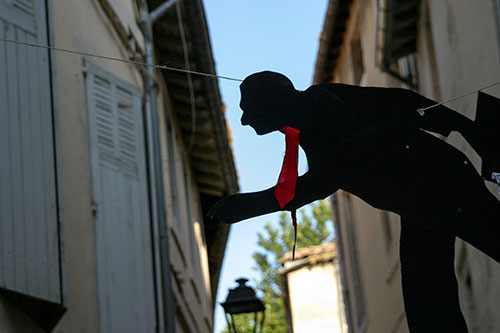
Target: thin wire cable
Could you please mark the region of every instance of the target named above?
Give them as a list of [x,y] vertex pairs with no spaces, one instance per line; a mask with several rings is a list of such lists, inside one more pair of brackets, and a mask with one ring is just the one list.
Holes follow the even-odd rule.
[[[194,91],[191,73],[186,73],[189,91],[191,108],[191,132],[189,141],[187,149],[189,153],[190,152],[194,143],[194,139],[196,134],[196,104]],[[176,12],[177,16],[180,35],[182,43],[184,58],[184,65],[187,70],[190,70],[189,52],[185,35],[182,15],[180,3],[176,1]]]
[[482,90],[484,90],[500,84],[500,81],[499,81],[483,87],[478,89],[473,90],[460,95],[454,97],[439,103],[434,104],[430,106],[423,108],[419,108],[417,111],[420,113],[422,113],[429,109],[436,107],[440,105],[446,104],[450,102],[467,96]]
[[[67,53],[92,57],[132,64],[139,65],[146,67],[150,66],[155,68],[178,72],[187,73],[203,76],[239,82],[243,82],[243,80],[238,78],[230,77],[196,71],[186,69],[154,64],[147,64],[143,62],[132,60],[128,60],[90,53],[79,51],[66,49],[50,46],[37,44],[33,43],[7,39],[0,37],[0,41],[45,49]],[[465,93],[454,97],[439,103],[434,104],[424,108],[416,109],[420,113],[430,109],[472,94],[479,91],[487,89],[500,84],[500,81],[488,85]]]
[[10,39],[0,38],[0,41],[34,47],[67,53],[91,57],[131,64],[138,65],[146,67],[152,67],[165,70],[186,73],[215,78],[239,82],[243,81],[242,79],[231,77],[202,72],[179,68],[162,65],[152,64],[148,64],[140,61],[123,59],[107,56],[89,53],[87,52],[73,50],[56,47],[52,46],[36,44],[37,43],[24,42]]

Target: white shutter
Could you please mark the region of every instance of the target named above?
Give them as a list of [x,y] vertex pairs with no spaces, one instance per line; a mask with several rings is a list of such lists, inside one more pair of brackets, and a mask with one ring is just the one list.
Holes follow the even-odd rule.
[[[50,85],[49,55],[47,50],[9,43],[0,41],[0,215],[0,287],[6,290],[56,303],[62,303],[61,287],[60,238],[58,227],[54,139]],[[44,0],[0,0],[0,38],[47,45],[46,4]]]
[[137,89],[93,65],[89,65],[86,76],[89,119],[89,130],[94,200],[97,204],[96,229],[97,273],[99,298],[100,326],[102,332],[153,332],[156,324],[153,259],[145,162],[144,143],[140,95]]

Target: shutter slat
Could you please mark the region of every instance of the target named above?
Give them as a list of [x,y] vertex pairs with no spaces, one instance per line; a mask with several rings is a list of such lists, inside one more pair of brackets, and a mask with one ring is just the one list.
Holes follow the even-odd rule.
[[119,148],[120,158],[123,163],[125,163],[127,168],[135,174],[137,171],[137,139],[136,116],[134,113],[133,94],[124,89],[119,87],[117,89],[117,102],[118,118]]
[[97,141],[99,146],[99,150],[108,154],[112,157],[114,154],[115,149],[114,128],[114,118],[111,97],[111,83],[107,80],[99,76],[95,75],[93,80],[94,84],[94,94],[96,113],[96,121]]
[[[0,151],[2,158],[0,162],[0,231],[2,251],[0,255],[0,286],[6,288],[13,285],[14,279],[13,229],[13,205],[11,191],[12,186],[11,169],[11,146],[10,131],[9,127],[10,123],[10,114],[6,111],[11,107],[10,95],[12,88],[9,88],[9,75],[12,75],[12,71],[8,71],[8,67],[3,65],[7,63],[8,56],[7,52],[11,46],[4,42],[0,41],[0,77],[5,79],[0,79],[0,98],[3,102],[3,110],[0,106]],[[0,19],[0,35],[4,38],[9,38],[7,27],[4,21]]]
[[12,5],[22,11],[26,14],[32,17],[34,17],[34,7],[33,0],[13,0],[13,1]]
[[[21,237],[23,240],[21,247],[23,248],[23,260],[24,268],[22,280],[27,292],[31,294],[35,294],[32,278],[35,274],[36,265],[34,265],[35,261],[35,255],[33,246],[34,240],[34,228],[35,222],[34,201],[32,187],[34,181],[33,176],[33,170],[35,161],[33,159],[32,132],[32,124],[31,119],[33,111],[30,104],[30,98],[20,98],[20,108],[21,120],[20,125],[21,147],[21,155],[22,163],[21,167],[22,185],[22,194],[24,206],[23,213],[23,233]],[[29,96],[29,87],[30,75],[28,71],[29,61],[27,47],[18,47],[18,73],[20,80],[19,90],[24,92],[24,94]],[[17,38],[24,42],[28,40],[25,32],[18,29],[17,34]]]
[[[44,141],[42,133],[42,112],[40,103],[33,103],[30,107],[32,111],[32,134],[33,158],[32,169],[34,173],[34,179],[31,190],[34,195],[34,212],[40,212],[44,211],[43,186],[43,179],[46,172],[45,163],[38,163],[35,161],[43,161],[42,151],[42,144]],[[40,65],[38,54],[39,50],[32,48],[28,48],[29,56],[28,67],[32,77],[29,84],[30,101],[36,101],[40,100],[40,90],[39,86],[40,78],[38,71]],[[32,227],[33,233],[33,246],[35,253],[34,257],[45,255],[46,257],[46,252],[43,245],[45,242],[44,231],[48,222],[45,218],[44,214],[42,215],[37,214]],[[39,257],[33,265],[33,274],[30,273],[30,283],[33,287],[33,293],[39,297],[43,296],[40,276],[44,274],[45,268],[40,257]],[[29,35],[28,41],[32,43],[36,42],[36,36]]]
[[[7,28],[9,25],[14,26],[32,34],[35,35],[37,34],[36,22],[35,18],[38,14],[33,6],[30,7],[18,2],[18,0],[6,0],[6,2],[0,1],[0,18],[9,23],[5,27]],[[44,3],[37,4],[36,3],[37,7],[44,6]],[[43,7],[40,10],[44,11]],[[43,0],[36,0],[41,2]]]
[[[61,274],[59,246],[62,235],[59,234],[57,215],[56,176],[55,155],[53,142],[54,132],[52,117],[52,106],[50,91],[50,80],[49,63],[48,52],[40,48],[37,52],[39,64],[38,69],[39,80],[38,87],[47,87],[47,92],[40,95],[40,102],[42,113],[42,135],[44,139],[41,144],[43,153],[43,162],[45,170],[45,174],[43,178],[44,186],[44,218],[40,220],[44,227],[44,245],[45,251],[43,252],[44,258],[47,264],[44,266],[45,270],[41,281],[43,288],[53,301],[61,302],[62,298],[61,291]],[[43,40],[45,45],[48,41],[46,25],[38,23],[37,35],[38,41]],[[46,16],[41,8],[45,5],[43,1],[36,0],[35,4],[37,8],[35,12],[37,16],[37,22],[44,22]]]
[[[10,144],[10,166],[12,183],[11,186],[11,194],[13,207],[12,228],[11,234],[13,238],[8,240],[9,242],[13,241],[11,249],[14,261],[13,277],[12,286],[16,290],[23,290],[25,286],[22,284],[21,277],[24,273],[23,248],[23,243],[22,235],[24,231],[23,224],[23,200],[21,190],[22,186],[21,169],[22,162],[21,157],[21,148],[20,144],[21,140],[20,133],[19,86],[19,78],[17,74],[18,66],[17,61],[18,57],[17,52],[18,45],[11,44],[7,46],[7,56],[8,86],[9,102],[8,106],[9,122]],[[11,26],[7,33],[7,37],[11,39],[15,39],[15,27]]]

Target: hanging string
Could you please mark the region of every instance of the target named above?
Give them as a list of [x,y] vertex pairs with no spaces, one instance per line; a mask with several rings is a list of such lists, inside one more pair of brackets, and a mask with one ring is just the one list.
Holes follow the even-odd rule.
[[242,79],[231,77],[202,72],[179,68],[162,65],[152,64],[148,64],[143,62],[132,60],[123,59],[107,56],[95,54],[79,51],[61,48],[52,46],[44,45],[39,44],[8,39],[0,38],[0,41],[34,47],[39,48],[47,49],[49,50],[67,53],[91,57],[131,64],[147,67],[152,67],[165,70],[186,73],[209,77],[239,82],[243,81]]
[[470,95],[479,91],[487,89],[500,84],[500,80],[496,82],[478,89],[472,90],[444,101],[432,105],[424,108],[420,108],[416,111],[420,114],[423,115],[424,112],[429,109],[442,105],[446,104],[450,102]]
[[[126,63],[148,67],[150,66],[156,68],[166,70],[192,74],[238,82],[243,82],[242,79],[208,73],[173,67],[169,66],[154,64],[149,64],[139,61],[122,59],[79,51],[32,43],[0,38],[0,41],[45,49],[67,53],[91,57]],[[500,84],[500,80],[491,84],[456,96],[442,102],[436,103],[427,107],[417,109],[420,114],[430,109],[470,95],[479,91],[487,89]]]

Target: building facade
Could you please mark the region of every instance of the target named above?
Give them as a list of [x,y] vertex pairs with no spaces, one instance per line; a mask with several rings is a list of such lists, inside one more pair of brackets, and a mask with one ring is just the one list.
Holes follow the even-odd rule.
[[344,303],[342,299],[341,286],[339,278],[336,243],[328,243],[297,250],[295,260],[292,260],[292,253],[288,253],[280,260],[284,268],[280,271],[282,287],[282,294],[286,316],[290,332],[298,333],[303,332],[331,332],[342,333],[347,332],[347,323],[345,322]]
[[[0,164],[0,332],[211,332],[217,285],[229,228],[221,224],[205,223],[207,209],[221,197],[238,191],[237,179],[217,79],[145,66],[138,63],[162,63],[172,67],[216,74],[203,6],[201,0],[171,1],[114,0],[66,1],[40,0],[0,0],[0,144],[2,155]],[[152,22],[165,3],[165,10]]]
[[[459,0],[426,1],[422,0],[384,1],[364,0],[330,0],[326,14],[314,74],[314,83],[335,82],[367,86],[400,87],[416,90],[421,94],[436,101],[444,101],[467,92],[484,87],[500,80],[500,33],[499,26],[500,14],[498,1],[484,0],[472,2]],[[399,256],[399,216],[375,209],[349,193],[339,190],[332,198],[344,300],[350,332],[408,332],[402,298]],[[459,282],[461,306],[471,332],[494,332],[500,328],[500,265],[463,241],[456,239],[456,274]],[[477,93],[449,102],[447,106],[474,120]],[[460,135],[454,132],[445,140],[467,154],[479,172],[481,164],[480,158]],[[500,87],[496,86],[483,91],[496,97],[500,96]],[[488,182],[491,192],[498,196],[498,187]]]

